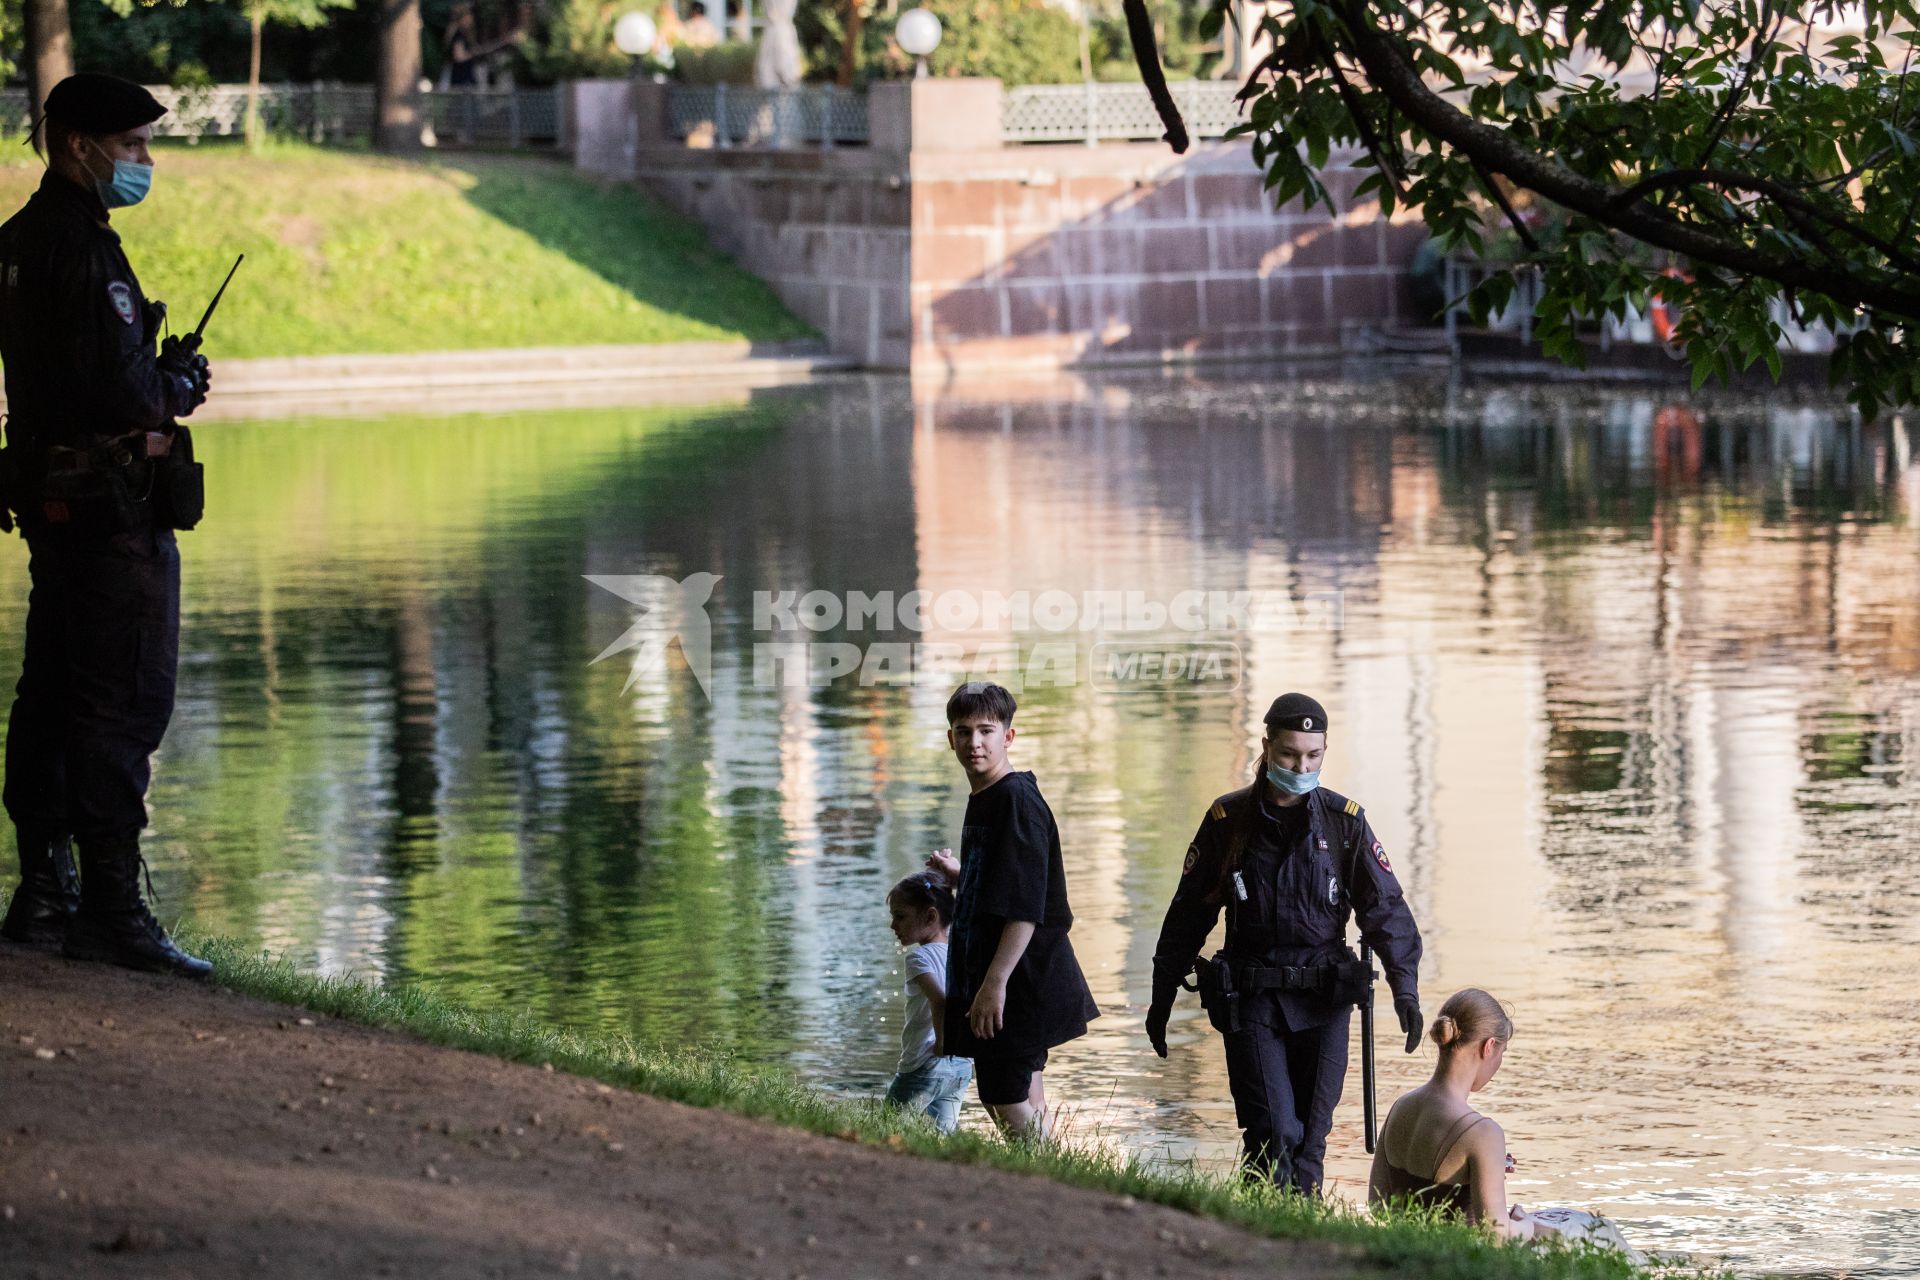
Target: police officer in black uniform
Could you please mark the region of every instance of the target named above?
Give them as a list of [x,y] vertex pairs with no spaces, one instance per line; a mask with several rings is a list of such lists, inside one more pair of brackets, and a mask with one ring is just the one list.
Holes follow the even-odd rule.
[[[144,88],[114,77],[85,73],[66,78],[49,93],[36,140],[49,164],[43,182],[23,208],[0,228],[0,351],[8,405],[0,530],[14,511],[29,546],[31,583],[22,674],[7,729],[4,802],[17,833],[22,878],[0,931],[9,942],[62,948],[68,956],[201,977],[212,967],[180,950],[156,922],[140,894],[140,837],[151,763],[173,710],[178,647],[180,567],[174,529],[192,527],[201,512],[200,470],[191,458],[191,436],[176,422],[204,401],[209,380],[204,359],[188,349],[154,350],[165,307],[148,303],[110,223],[109,210],[139,203],[152,181],[151,125],[165,110]],[[70,845],[77,843],[81,876],[75,874]]]
[[1199,990],[1213,1025],[1224,1033],[1228,1070],[1249,1173],[1312,1196],[1322,1183],[1326,1140],[1345,1079],[1351,1009],[1366,993],[1367,969],[1347,946],[1346,927],[1350,911],[1383,964],[1409,1054],[1418,1046],[1422,1029],[1416,988],[1421,939],[1384,851],[1357,803],[1317,785],[1327,734],[1327,713],[1305,694],[1287,693],[1270,706],[1256,783],[1214,802],[1191,844],[1156,947],[1152,1002],[1146,1025],[1155,1052],[1166,1057],[1165,1035],[1171,1007],[1224,906],[1227,922],[1224,950],[1198,966]]

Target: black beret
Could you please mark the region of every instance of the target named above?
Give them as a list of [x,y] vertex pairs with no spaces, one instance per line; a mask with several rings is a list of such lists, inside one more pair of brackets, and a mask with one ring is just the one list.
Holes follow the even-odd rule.
[[53,87],[46,99],[44,116],[80,133],[103,135],[123,132],[152,123],[168,111],[145,87],[118,77],[101,73],[83,72],[68,76]]
[[1325,733],[1328,727],[1325,710],[1315,699],[1302,693],[1291,692],[1282,695],[1273,702],[1265,715],[1264,722],[1269,731],[1288,730]]

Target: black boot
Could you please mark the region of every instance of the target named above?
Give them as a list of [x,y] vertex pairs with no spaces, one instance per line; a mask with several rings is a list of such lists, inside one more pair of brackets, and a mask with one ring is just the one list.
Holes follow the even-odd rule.
[[16,829],[22,876],[0,928],[0,938],[24,945],[55,950],[63,944],[70,922],[80,905],[81,892],[68,837],[30,829]]
[[141,897],[139,880],[144,864],[135,838],[82,842],[80,852],[83,871],[81,906],[66,936],[63,952],[69,958],[104,962],[139,970],[203,979],[212,973],[212,965],[179,949],[169,938]]

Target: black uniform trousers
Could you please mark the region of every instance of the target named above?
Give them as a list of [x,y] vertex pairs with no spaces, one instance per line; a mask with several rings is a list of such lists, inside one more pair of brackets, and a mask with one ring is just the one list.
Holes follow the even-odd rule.
[[150,780],[150,758],[162,740],[174,709],[179,637],[180,563],[175,536],[171,529],[140,529],[111,537],[42,532],[29,536],[31,580],[23,668],[8,724],[4,804],[15,825],[73,835],[80,844],[133,837],[148,823],[144,797]]
[[1341,1096],[1348,1062],[1351,1008],[1343,1008],[1328,1025],[1292,1031],[1279,1027],[1248,1024],[1224,1036],[1229,1083],[1243,1137],[1246,1169],[1308,1195],[1317,1194],[1323,1181],[1326,1144],[1335,1108]]

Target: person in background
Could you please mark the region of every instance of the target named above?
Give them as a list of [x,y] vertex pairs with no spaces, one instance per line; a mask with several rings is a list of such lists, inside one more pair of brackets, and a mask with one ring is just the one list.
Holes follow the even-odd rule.
[[973,1074],[970,1060],[945,1054],[945,978],[948,961],[948,932],[954,909],[954,893],[942,874],[923,870],[900,880],[887,895],[891,931],[903,949],[906,1005],[900,1060],[886,1096],[887,1103],[931,1117],[941,1134],[950,1134],[957,1129],[961,1100]]
[[710,48],[722,43],[722,32],[709,16],[706,5],[697,1],[691,7],[689,17],[679,25],[678,42],[683,46],[699,49]]
[[449,88],[472,88],[478,85],[478,67],[481,59],[475,14],[471,4],[461,4],[455,8],[443,39],[443,46],[447,62]]

